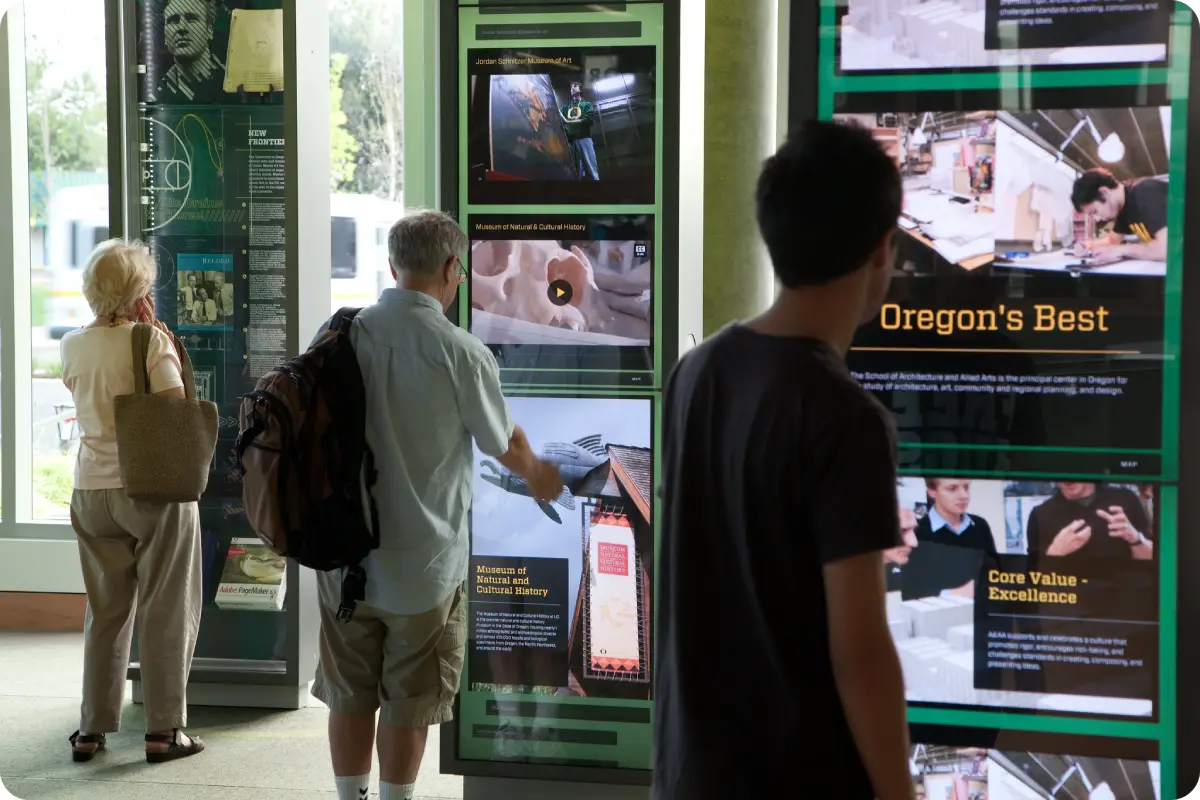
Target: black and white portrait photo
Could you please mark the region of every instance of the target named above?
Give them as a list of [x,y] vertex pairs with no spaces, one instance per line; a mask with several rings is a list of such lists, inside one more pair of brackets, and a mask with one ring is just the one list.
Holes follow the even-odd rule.
[[222,57],[227,47],[229,14],[220,0],[143,0],[142,12],[148,25],[143,26],[143,34],[148,40],[142,43],[145,50],[144,61],[147,67],[146,99],[151,102],[173,104],[209,104],[226,101],[224,85],[226,68]]

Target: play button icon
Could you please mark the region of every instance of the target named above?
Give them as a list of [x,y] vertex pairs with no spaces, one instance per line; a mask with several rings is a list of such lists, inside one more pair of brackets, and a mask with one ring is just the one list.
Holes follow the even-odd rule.
[[557,306],[565,306],[571,302],[573,295],[573,288],[569,282],[560,279],[550,282],[548,288],[548,295],[550,302]]

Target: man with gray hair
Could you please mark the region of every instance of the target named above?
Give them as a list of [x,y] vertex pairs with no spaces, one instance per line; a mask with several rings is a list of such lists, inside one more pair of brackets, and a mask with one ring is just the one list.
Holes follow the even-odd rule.
[[522,478],[536,500],[551,502],[564,488],[557,468],[535,456],[523,431],[514,424],[502,393],[497,363],[488,348],[445,316],[467,274],[460,257],[468,248],[467,238],[452,217],[428,210],[401,218],[389,232],[389,264],[397,284],[356,316],[349,332],[366,388],[366,439],[376,458],[380,478],[375,491],[380,519],[380,547],[366,558],[366,596],[349,622],[337,620],[342,572],[318,573],[321,618],[320,661],[312,693],[330,707],[329,735],[339,800],[366,798],[377,732],[382,800],[410,800],[424,751],[428,726],[450,721],[463,663],[467,625],[468,516],[472,491],[473,443]]

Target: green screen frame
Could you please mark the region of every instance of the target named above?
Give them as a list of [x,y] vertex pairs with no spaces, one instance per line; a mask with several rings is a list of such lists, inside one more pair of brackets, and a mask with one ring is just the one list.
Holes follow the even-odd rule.
[[[505,4],[478,0],[461,3],[443,0],[440,16],[441,33],[439,114],[442,127],[441,207],[456,217],[465,231],[472,214],[522,215],[567,214],[577,215],[646,214],[654,216],[656,261],[653,277],[653,384],[634,388],[580,386],[548,380],[504,387],[514,396],[556,396],[646,398],[653,401],[653,481],[658,486],[660,471],[659,447],[662,424],[662,387],[678,355],[678,146],[666,147],[678,137],[678,60],[679,0],[657,0],[617,3],[604,12],[603,22],[639,21],[644,24],[641,38],[583,39],[513,39],[477,41],[475,22],[533,23],[597,22],[597,9],[606,4],[586,3],[590,10],[573,11],[569,6],[581,0]],[[647,205],[475,205],[468,203],[466,58],[469,49],[526,46],[533,48],[578,47],[587,45],[656,45],[657,99],[655,204]],[[636,785],[650,785],[652,700],[628,700],[507,694],[500,699],[517,702],[542,701],[549,706],[568,706],[646,711],[645,721],[620,723],[571,719],[571,729],[616,733],[616,745],[580,744],[565,746],[568,760],[497,760],[492,739],[473,744],[463,728],[487,722],[487,705],[496,695],[469,692],[465,665],[453,724],[442,726],[441,772],[470,776]],[[461,298],[449,318],[469,331],[470,305]],[[660,503],[653,503],[654,549],[657,554]],[[658,601],[656,588],[650,614]],[[513,7],[533,4],[529,11]],[[503,8],[480,12],[489,5]]]
[[[1181,501],[1178,483],[1180,479],[1185,240],[1187,236],[1173,236],[1169,244],[1165,287],[1162,451],[1162,474],[1138,479],[1160,482],[1158,559],[1160,567],[1160,629],[1158,721],[1148,722],[1030,714],[1019,711],[960,709],[919,706],[908,709],[909,724],[1010,731],[1046,732],[1095,737],[1149,740],[1158,743],[1162,798],[1175,798],[1179,771],[1177,702],[1180,694],[1177,673],[1179,654],[1179,566]],[[1185,4],[1177,3],[1171,31],[1172,62],[1166,67],[1145,67],[1078,69],[1012,69],[985,71],[856,75],[840,74],[835,63],[838,31],[836,11],[847,0],[820,0],[819,8],[800,8],[807,0],[794,0],[792,7],[792,58],[816,36],[815,81],[810,67],[791,64],[791,82],[816,84],[792,87],[791,121],[795,122],[812,113],[822,120],[833,119],[836,95],[860,92],[908,94],[938,91],[983,89],[1016,94],[1032,88],[1162,85],[1167,88],[1172,111],[1169,209],[1169,226],[1182,231],[1192,215],[1186,214],[1187,148],[1195,14]],[[983,473],[995,478],[1036,476],[1025,473],[1004,474]],[[798,41],[795,34],[806,31],[806,41]],[[911,474],[929,475],[930,470],[912,470]],[[1061,452],[1063,448],[1031,448]]]

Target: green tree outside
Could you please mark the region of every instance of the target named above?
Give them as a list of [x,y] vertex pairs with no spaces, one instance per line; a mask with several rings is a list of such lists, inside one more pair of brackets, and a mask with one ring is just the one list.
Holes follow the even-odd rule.
[[338,190],[375,196],[397,202],[403,193],[402,132],[402,49],[400,18],[401,4],[390,0],[330,0],[330,50],[347,58],[341,79],[342,109],[347,116],[346,128],[359,144],[357,168],[351,178],[334,187]]
[[331,56],[330,63],[330,125],[331,163],[330,174],[331,190],[336,190],[353,183],[357,164],[356,157],[360,148],[357,139],[346,128],[348,117],[342,108],[344,92],[342,86],[342,81],[348,59],[347,55],[338,53]]

